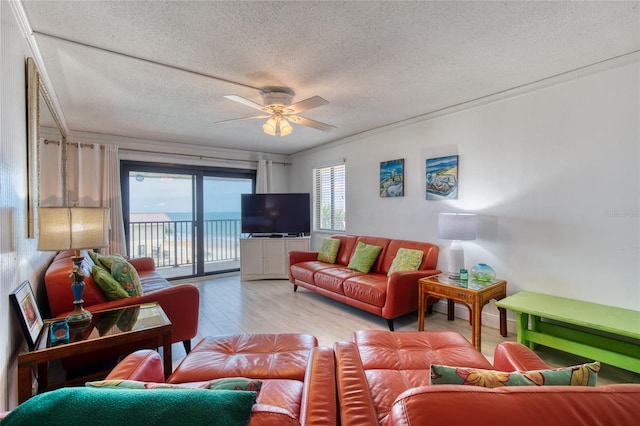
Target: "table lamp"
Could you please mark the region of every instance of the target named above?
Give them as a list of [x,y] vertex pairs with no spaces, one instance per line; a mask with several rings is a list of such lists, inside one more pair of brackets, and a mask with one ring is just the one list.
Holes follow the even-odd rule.
[[109,221],[110,209],[98,207],[73,207],[40,207],[38,211],[39,229],[39,235],[38,250],[47,251],[75,250],[75,254],[72,258],[74,265],[70,275],[72,292],[74,297],[74,311],[67,316],[67,320],[70,326],[84,324],[92,318],[92,314],[83,308],[84,274],[82,267],[82,262],[84,258],[80,253],[80,249],[91,249],[109,246]]
[[459,270],[464,268],[464,253],[462,243],[463,240],[473,240],[476,238],[477,218],[476,214],[464,213],[440,213],[438,224],[438,236],[443,239],[452,240],[449,253],[449,264],[448,269],[450,278],[459,279]]

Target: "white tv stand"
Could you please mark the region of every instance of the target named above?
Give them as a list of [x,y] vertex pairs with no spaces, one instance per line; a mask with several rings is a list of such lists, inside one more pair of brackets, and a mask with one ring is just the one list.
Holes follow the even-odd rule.
[[240,271],[242,280],[283,279],[288,279],[288,253],[291,251],[309,251],[310,243],[310,237],[291,237],[287,236],[282,238],[262,237],[240,238]]

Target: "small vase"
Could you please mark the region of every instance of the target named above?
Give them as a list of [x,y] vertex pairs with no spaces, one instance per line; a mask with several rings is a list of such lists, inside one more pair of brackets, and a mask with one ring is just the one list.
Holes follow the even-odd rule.
[[470,274],[475,280],[483,282],[489,282],[495,279],[496,274],[494,269],[490,266],[483,263],[479,263],[471,268]]

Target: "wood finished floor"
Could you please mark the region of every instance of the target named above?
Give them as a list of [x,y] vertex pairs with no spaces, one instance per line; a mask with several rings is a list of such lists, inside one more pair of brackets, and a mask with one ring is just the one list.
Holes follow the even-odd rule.
[[[241,281],[239,274],[194,282],[200,291],[200,315],[198,335],[191,341],[194,347],[203,337],[227,334],[270,333],[307,333],[316,336],[320,345],[332,347],[337,340],[350,340],[353,331],[368,329],[387,329],[385,320],[302,288],[295,293],[291,284],[286,280]],[[447,330],[456,331],[471,340],[471,329],[467,320],[458,318],[454,321],[448,321],[445,314],[434,312],[425,318],[425,330]],[[640,375],[607,365],[603,365],[599,375],[598,384],[615,383],[640,383]],[[501,337],[498,329],[482,325],[482,353],[489,361],[493,361],[493,352],[496,345],[505,340],[513,341],[517,338],[511,331],[507,337]],[[542,347],[536,351],[551,367],[572,366],[589,360],[551,349]],[[413,313],[395,320],[395,330],[417,330],[417,313]],[[173,344],[172,351],[174,368],[186,355],[182,344]]]

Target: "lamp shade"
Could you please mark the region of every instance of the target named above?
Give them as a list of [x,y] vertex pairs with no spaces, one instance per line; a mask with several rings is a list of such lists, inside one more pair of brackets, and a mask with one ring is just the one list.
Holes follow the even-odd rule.
[[45,251],[72,250],[89,249],[105,247],[109,245],[109,223],[110,209],[99,207],[40,207],[38,211],[39,217],[39,237],[38,250]]
[[465,213],[440,213],[438,223],[438,236],[443,239],[454,240],[472,240],[476,239],[477,217],[475,214]]

